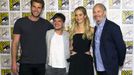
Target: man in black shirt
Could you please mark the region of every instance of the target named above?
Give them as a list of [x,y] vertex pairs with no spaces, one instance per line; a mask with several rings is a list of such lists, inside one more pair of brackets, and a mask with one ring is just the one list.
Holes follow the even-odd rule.
[[46,55],[46,41],[45,39],[46,35],[46,31],[53,28],[53,27],[50,22],[40,17],[40,15],[44,7],[44,1],[42,0],[31,0],[31,16],[21,18],[16,21],[14,28],[13,34],[12,49],[12,71],[15,75],[16,74],[18,73],[17,58],[16,60],[18,44],[20,43],[21,49],[21,56],[19,61],[20,65],[19,70],[19,75],[45,75],[45,71]]

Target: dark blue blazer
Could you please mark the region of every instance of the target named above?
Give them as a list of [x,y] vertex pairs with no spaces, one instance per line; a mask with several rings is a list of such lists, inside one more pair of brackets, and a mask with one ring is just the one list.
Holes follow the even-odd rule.
[[[100,51],[104,67],[105,68],[107,73],[109,74],[107,75],[118,75],[119,67],[119,66],[123,66],[124,61],[126,52],[126,46],[123,40],[123,39],[120,27],[116,24],[106,19],[103,30],[102,31],[101,37],[100,40]],[[94,38],[93,40],[93,52],[95,64],[95,68],[96,66],[96,62],[95,58],[96,60],[95,53],[95,40]],[[94,37],[95,39],[95,34],[94,32]],[[95,30],[96,32],[96,28],[95,26]]]

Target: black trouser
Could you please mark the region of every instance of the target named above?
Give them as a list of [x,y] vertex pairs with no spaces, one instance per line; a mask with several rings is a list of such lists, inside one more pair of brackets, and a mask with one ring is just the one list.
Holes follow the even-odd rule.
[[109,75],[105,72],[107,71],[101,71],[103,72],[97,71],[97,75]]
[[45,75],[45,64],[20,64],[19,73],[19,75]]
[[66,72],[66,68],[55,68],[48,65],[46,69],[46,75],[67,75]]

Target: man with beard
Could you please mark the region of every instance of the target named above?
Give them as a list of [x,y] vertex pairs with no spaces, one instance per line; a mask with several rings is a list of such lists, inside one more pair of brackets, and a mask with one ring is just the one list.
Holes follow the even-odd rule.
[[113,22],[107,19],[106,12],[106,7],[101,3],[97,3],[93,8],[93,17],[96,22],[95,30],[94,34],[93,45],[93,53],[94,57],[95,67],[97,71],[97,75],[118,75],[119,67],[120,69],[123,65],[125,59],[126,51],[126,47],[125,43],[123,39],[122,33],[120,27],[120,26]]
[[12,71],[15,75],[16,74],[18,73],[17,58],[16,60],[18,49],[18,45],[20,42],[21,50],[21,56],[19,61],[20,65],[19,70],[19,75],[45,75],[45,71],[46,55],[46,38],[45,40],[46,35],[46,31],[53,28],[53,26],[46,20],[40,17],[42,11],[44,7],[44,1],[42,0],[31,0],[31,14],[30,16],[21,18],[16,21],[14,28],[13,34],[12,49]]

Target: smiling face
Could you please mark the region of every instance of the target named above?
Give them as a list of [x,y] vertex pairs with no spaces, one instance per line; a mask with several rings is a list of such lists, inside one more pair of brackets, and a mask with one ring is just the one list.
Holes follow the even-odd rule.
[[54,19],[53,22],[55,30],[62,30],[64,26],[64,23],[62,19],[57,17],[57,18]]
[[33,17],[39,17],[42,11],[43,10],[42,5],[41,3],[33,2],[31,6],[31,13]]
[[78,24],[84,23],[86,17],[82,11],[80,10],[76,10],[75,13],[75,19]]
[[94,7],[93,10],[93,17],[96,22],[99,23],[106,17],[106,11],[100,6],[98,5]]

